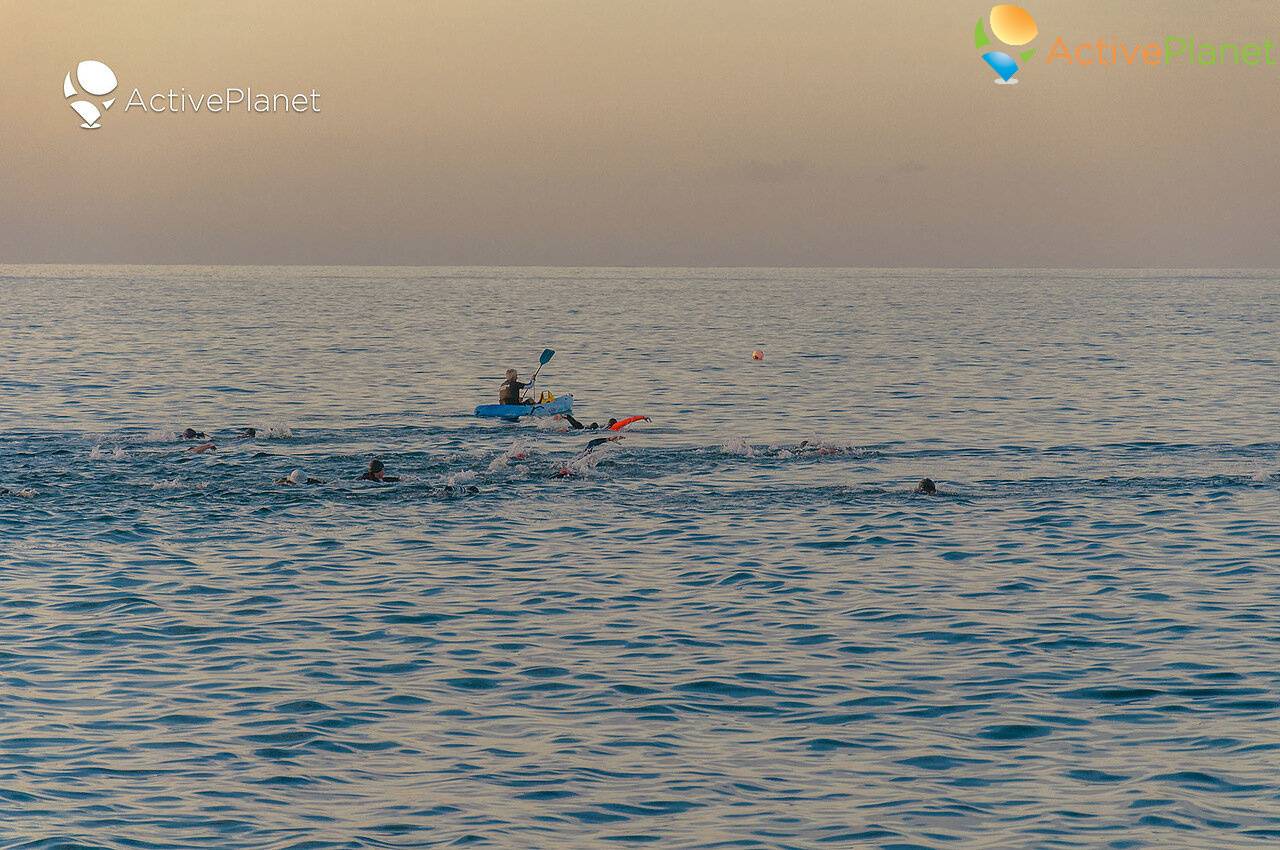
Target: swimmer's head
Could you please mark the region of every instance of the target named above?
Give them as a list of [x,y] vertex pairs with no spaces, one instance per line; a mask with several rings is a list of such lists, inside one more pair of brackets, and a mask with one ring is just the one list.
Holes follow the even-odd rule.
[[612,427],[619,421],[615,418],[610,418],[607,423],[606,427]]
[[933,495],[937,493],[935,482],[929,478],[924,478],[919,483],[915,491],[920,494]]
[[249,437],[251,438],[256,437],[257,432],[256,428],[252,427],[247,427],[242,429],[242,435],[245,437]]
[[289,475],[288,479],[290,483],[296,485],[305,484],[307,480],[307,475],[301,468],[293,470]]
[[186,428],[182,434],[183,439],[195,439],[200,436],[198,432],[191,428]]

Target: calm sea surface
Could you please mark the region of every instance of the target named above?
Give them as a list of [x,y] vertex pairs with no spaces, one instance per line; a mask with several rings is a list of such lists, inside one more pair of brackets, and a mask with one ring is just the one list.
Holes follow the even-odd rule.
[[[1218,848],[1280,846],[1280,277],[1266,272],[1099,272],[13,267],[0,270],[0,848],[399,848],[473,845],[506,848]],[[591,435],[470,418],[474,404],[493,401],[505,367],[530,372],[543,346],[558,350],[539,385],[574,395],[581,420],[649,414],[620,441],[575,461]],[[218,451],[195,455],[173,433],[189,426],[211,434]],[[353,481],[375,456],[404,481],[381,485]],[[327,483],[299,488],[272,484],[297,467]],[[922,476],[938,480],[938,497],[911,494]]]

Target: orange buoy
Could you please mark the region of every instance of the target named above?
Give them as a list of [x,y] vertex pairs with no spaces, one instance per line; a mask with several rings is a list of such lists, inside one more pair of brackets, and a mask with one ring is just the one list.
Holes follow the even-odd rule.
[[752,354],[752,361],[762,361],[764,358],[764,352],[761,350],[755,350]]

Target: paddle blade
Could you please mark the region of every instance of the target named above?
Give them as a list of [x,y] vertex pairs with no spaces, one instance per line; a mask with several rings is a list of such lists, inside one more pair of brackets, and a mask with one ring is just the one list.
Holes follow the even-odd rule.
[[539,358],[540,365],[544,365],[550,361],[554,356],[556,352],[551,349],[544,349]]

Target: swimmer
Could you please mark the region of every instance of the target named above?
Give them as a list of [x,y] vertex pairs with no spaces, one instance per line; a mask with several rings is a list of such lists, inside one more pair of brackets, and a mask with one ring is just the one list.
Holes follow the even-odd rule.
[[642,421],[651,423],[652,421],[648,416],[640,415],[629,417],[620,421],[615,419],[610,419],[607,426],[610,431],[620,431],[629,425],[639,421]]
[[611,437],[601,437],[590,440],[586,445],[585,451],[578,456],[583,457],[592,453],[595,449],[604,444],[621,440],[623,436],[613,436]]
[[924,495],[937,495],[937,490],[935,482],[929,478],[925,478],[920,481],[913,493]]
[[197,431],[191,428],[187,428],[181,433],[180,438],[186,440],[203,439],[207,439],[208,435],[203,432]]
[[499,403],[512,405],[533,404],[532,400],[526,398],[522,399],[520,393],[531,384],[519,381],[516,369],[507,369],[505,375],[506,379],[499,389]]
[[274,484],[286,486],[323,484],[323,480],[309,476],[301,469],[295,469],[288,475],[275,480]]
[[367,471],[356,480],[382,482],[399,482],[401,478],[386,476],[384,464],[381,460],[375,459],[370,461]]
[[564,416],[573,430],[598,430],[602,427],[611,431],[619,431],[631,424],[638,421],[652,422],[648,416],[632,416],[620,421],[611,417],[603,427],[594,422],[589,425],[584,425],[567,412]]
[[572,430],[598,430],[600,427],[599,423],[593,422],[589,425],[585,425],[574,417],[570,413],[561,414],[569,424]]
[[616,442],[625,438],[620,435],[596,438],[589,441],[586,445],[585,449],[572,459],[561,466],[556,472],[553,477],[571,477],[574,473],[572,465],[592,454],[599,447],[607,443]]
[[476,485],[457,486],[450,484],[446,484],[441,487],[443,495],[450,498],[458,492],[464,492],[469,495],[478,494],[480,491]]
[[257,430],[253,427],[245,427],[238,430],[236,437],[243,439],[254,439],[257,435]]
[[201,454],[217,450],[217,446],[211,441],[190,447],[185,450],[186,453]]
[[807,440],[802,440],[792,451],[796,454],[812,453],[821,456],[832,456],[844,453],[846,450],[837,446],[826,445],[819,443],[815,444]]

